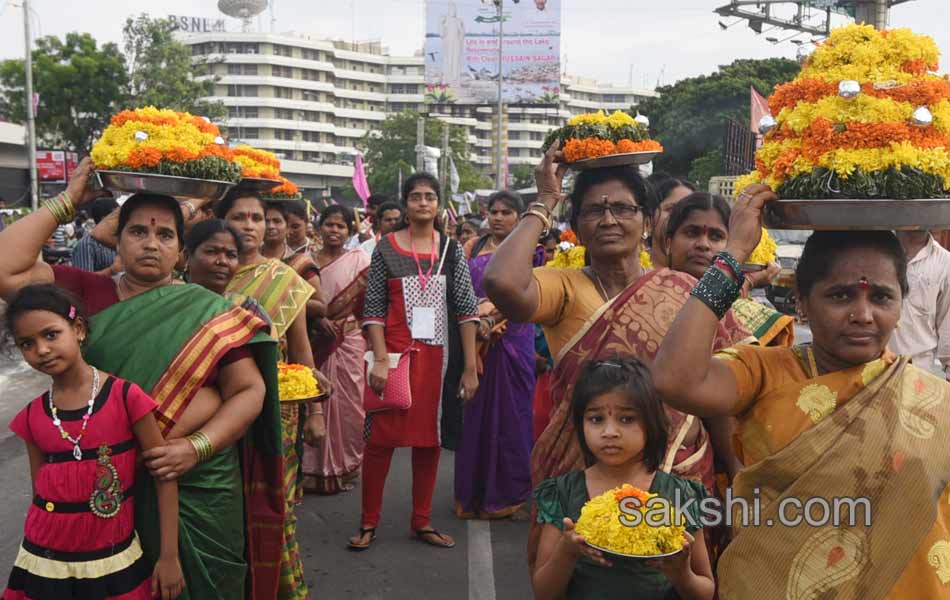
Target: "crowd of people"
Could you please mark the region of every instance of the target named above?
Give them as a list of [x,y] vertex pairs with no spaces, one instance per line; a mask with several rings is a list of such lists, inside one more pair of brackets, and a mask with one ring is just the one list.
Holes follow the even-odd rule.
[[[774,269],[747,274],[742,266],[760,240],[763,206],[776,197],[765,186],[750,186],[731,204],[681,180],[620,166],[582,171],[563,195],[565,168],[555,143],[536,170],[538,197],[528,205],[514,192],[495,192],[477,217],[448,223],[438,180],[423,172],[407,177],[398,199],[370,196],[365,219],[345,205],[329,204],[316,216],[305,201],[269,200],[239,186],[218,202],[138,193],[118,204],[86,186],[93,164],[82,161],[64,193],[0,232],[0,287],[8,337],[31,367],[52,377],[50,390],[27,404],[9,426],[27,444],[34,496],[4,598],[308,599],[295,512],[305,494],[332,495],[360,489],[361,518],[346,546],[363,552],[375,544],[394,449],[411,448],[411,531],[420,542],[445,549],[456,542],[433,524],[432,504],[442,449],[454,450],[454,502],[456,518],[525,520],[531,581],[537,598],[806,598],[839,588],[871,598],[950,598],[950,455],[945,451],[950,413],[950,255],[929,232],[819,232],[810,236],[796,270],[799,317],[810,325],[813,343],[795,345],[794,319],[765,304],[749,291],[768,282]],[[621,569],[574,530],[586,501],[623,484],[692,500],[759,494],[767,515],[785,498],[868,497],[874,507],[874,527],[687,526],[682,553]],[[74,220],[79,209],[94,220],[74,252],[73,266],[47,264],[36,258],[51,235]],[[278,398],[278,360],[312,369],[324,394],[314,402],[287,403]],[[583,268],[553,268],[563,229],[569,229],[586,254]]]

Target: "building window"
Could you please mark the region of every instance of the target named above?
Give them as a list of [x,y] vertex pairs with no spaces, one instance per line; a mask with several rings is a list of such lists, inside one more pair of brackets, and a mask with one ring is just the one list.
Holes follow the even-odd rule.
[[259,139],[260,137],[258,128],[235,128],[236,137],[240,139]]
[[293,78],[293,69],[290,67],[272,66],[272,76],[276,77]]
[[538,132],[530,132],[530,139],[533,141],[543,141],[543,137],[542,133]]
[[274,94],[276,98],[285,99],[293,99],[293,89],[284,87],[274,87]]
[[225,45],[225,52],[231,54],[259,54],[259,45],[256,43],[231,42],[226,44]]
[[228,75],[258,75],[257,65],[251,64],[228,64]]
[[258,107],[250,107],[232,106],[228,108],[228,113],[230,118],[258,118]]
[[273,45],[273,54],[279,56],[292,57],[293,53],[293,49],[289,46],[277,45]]
[[289,109],[283,109],[277,108],[279,109],[275,109],[275,118],[282,120],[293,120],[293,111]]
[[275,138],[279,140],[285,140],[289,141],[294,139],[294,131],[286,129],[277,129],[273,132],[275,133]]
[[228,86],[228,96],[237,97],[256,97],[258,94],[257,86],[247,85],[238,85],[232,84]]

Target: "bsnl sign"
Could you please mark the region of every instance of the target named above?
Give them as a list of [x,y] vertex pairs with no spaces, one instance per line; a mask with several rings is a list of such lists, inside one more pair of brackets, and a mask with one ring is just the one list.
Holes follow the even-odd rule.
[[222,32],[226,32],[226,24],[225,19],[220,19],[170,15],[169,14],[168,19],[173,25],[178,30],[190,33],[201,33]]

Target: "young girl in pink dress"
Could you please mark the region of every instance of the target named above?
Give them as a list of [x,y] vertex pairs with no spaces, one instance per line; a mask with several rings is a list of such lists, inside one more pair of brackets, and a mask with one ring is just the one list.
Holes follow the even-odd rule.
[[137,451],[165,444],[152,412],[156,403],[136,385],[102,372],[85,362],[79,348],[89,329],[76,299],[52,284],[25,286],[11,301],[6,310],[6,328],[29,366],[53,378],[51,389],[28,404],[10,423],[10,429],[25,441],[29,457],[34,496],[26,516],[24,538],[3,596],[4,600],[144,600],[156,597],[168,600],[178,597],[185,585],[178,557],[178,510],[177,485],[174,480],[157,482],[162,532],[161,556],[154,566],[145,559],[134,526],[133,490]]

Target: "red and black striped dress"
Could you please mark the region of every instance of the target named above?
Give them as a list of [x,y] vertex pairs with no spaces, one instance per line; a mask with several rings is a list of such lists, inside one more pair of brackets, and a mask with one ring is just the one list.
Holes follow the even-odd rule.
[[[73,443],[63,438],[52,419],[47,392],[30,402],[9,424],[15,434],[39,447],[47,458],[35,475],[34,496],[26,517],[24,538],[3,596],[3,600],[134,600],[150,598],[150,579],[153,566],[144,557],[134,527],[133,487],[138,446],[131,426],[156,408],[154,401],[135,384],[107,375],[95,400],[87,428],[80,444],[82,455],[79,461],[73,456]],[[62,426],[74,439],[79,433],[87,407],[76,410],[57,410]]]

